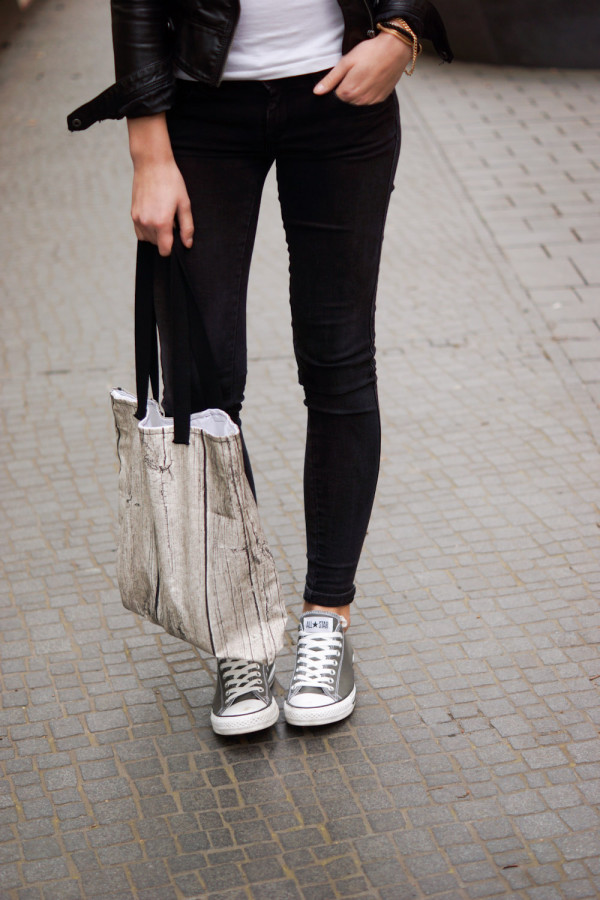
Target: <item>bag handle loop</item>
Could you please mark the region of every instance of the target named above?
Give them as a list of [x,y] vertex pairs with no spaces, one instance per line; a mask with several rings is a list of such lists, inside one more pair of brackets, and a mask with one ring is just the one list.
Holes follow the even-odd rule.
[[[191,413],[208,408],[224,408],[223,395],[209,341],[186,264],[186,254],[190,252],[184,248],[177,230],[175,230],[173,247],[170,257],[161,257],[156,246],[147,242],[138,241],[135,290],[135,357],[138,406],[135,417],[142,420],[146,414],[149,381],[154,399],[158,399],[158,348],[156,315],[154,302],[155,280],[159,266],[168,266],[170,329],[170,356],[173,368],[174,443],[189,443]],[[201,396],[194,395],[193,404],[199,408],[192,411],[191,368],[192,357],[196,366],[200,381]]]

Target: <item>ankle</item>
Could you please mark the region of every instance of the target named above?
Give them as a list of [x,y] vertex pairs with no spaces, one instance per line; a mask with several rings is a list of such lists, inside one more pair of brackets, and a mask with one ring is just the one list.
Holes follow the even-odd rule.
[[340,607],[323,606],[318,604],[314,604],[304,601],[303,612],[321,611],[332,612],[345,619],[346,625],[343,630],[346,631],[350,624],[350,605],[338,606]]

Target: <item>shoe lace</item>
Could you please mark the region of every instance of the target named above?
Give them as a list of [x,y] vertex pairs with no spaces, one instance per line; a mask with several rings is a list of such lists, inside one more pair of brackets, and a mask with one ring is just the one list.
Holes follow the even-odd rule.
[[297,649],[297,658],[292,687],[299,688],[303,686],[325,688],[334,684],[337,669],[336,662],[342,652],[343,634],[338,632],[329,633],[325,635],[317,635],[300,632]]
[[218,660],[223,682],[224,696],[226,701],[233,703],[239,697],[253,690],[264,693],[264,687],[259,663],[250,661],[231,659]]

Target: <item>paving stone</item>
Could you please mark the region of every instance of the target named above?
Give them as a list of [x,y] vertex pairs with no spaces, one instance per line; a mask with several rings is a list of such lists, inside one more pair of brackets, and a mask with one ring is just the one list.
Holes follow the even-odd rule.
[[66,900],[78,900],[82,897],[81,888],[78,882],[74,880],[63,880],[44,887],[42,893],[43,900],[62,900],[63,897]]
[[128,726],[127,718],[121,708],[117,710],[100,712],[89,714],[86,718],[87,725],[91,732],[96,732],[110,730],[116,728]]
[[557,838],[556,843],[558,848],[567,860],[590,858],[595,859],[600,853],[600,837],[594,833],[571,834],[565,837]]
[[[265,898],[265,900],[295,900],[300,900],[301,895],[294,883],[290,879],[262,884],[260,888],[260,896]],[[258,896],[256,892],[252,896],[258,900]]]
[[548,812],[519,817],[518,824],[519,829],[525,838],[531,839],[540,838],[552,838],[567,833],[568,829],[560,817],[553,813]]
[[62,878],[68,875],[68,870],[64,859],[45,859],[32,862],[27,862],[23,864],[23,873],[25,881],[29,883],[35,883]]

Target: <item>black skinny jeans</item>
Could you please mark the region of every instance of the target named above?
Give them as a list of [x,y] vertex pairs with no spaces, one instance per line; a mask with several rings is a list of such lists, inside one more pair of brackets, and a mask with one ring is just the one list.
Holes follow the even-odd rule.
[[[290,294],[294,348],[308,413],[304,484],[308,568],[304,597],[308,602],[337,607],[352,602],[355,590],[353,583],[374,499],[380,456],[380,428],[376,384],[374,332],[375,295],[384,225],[399,150],[400,134],[396,94],[373,106],[350,106],[331,94],[319,97],[311,92],[321,75],[314,74],[270,81],[224,82],[217,88],[194,82],[180,82],[176,104],[167,116],[173,150],[190,196],[195,227],[194,243],[186,258],[230,416],[239,424],[246,377],[246,290],[262,189],[267,172],[275,161],[279,194],[290,259]],[[157,314],[161,344],[165,411],[170,409],[170,381],[165,316],[158,303]],[[192,386],[193,397],[201,398],[201,385]],[[246,453],[247,475],[252,486],[252,474]]]

